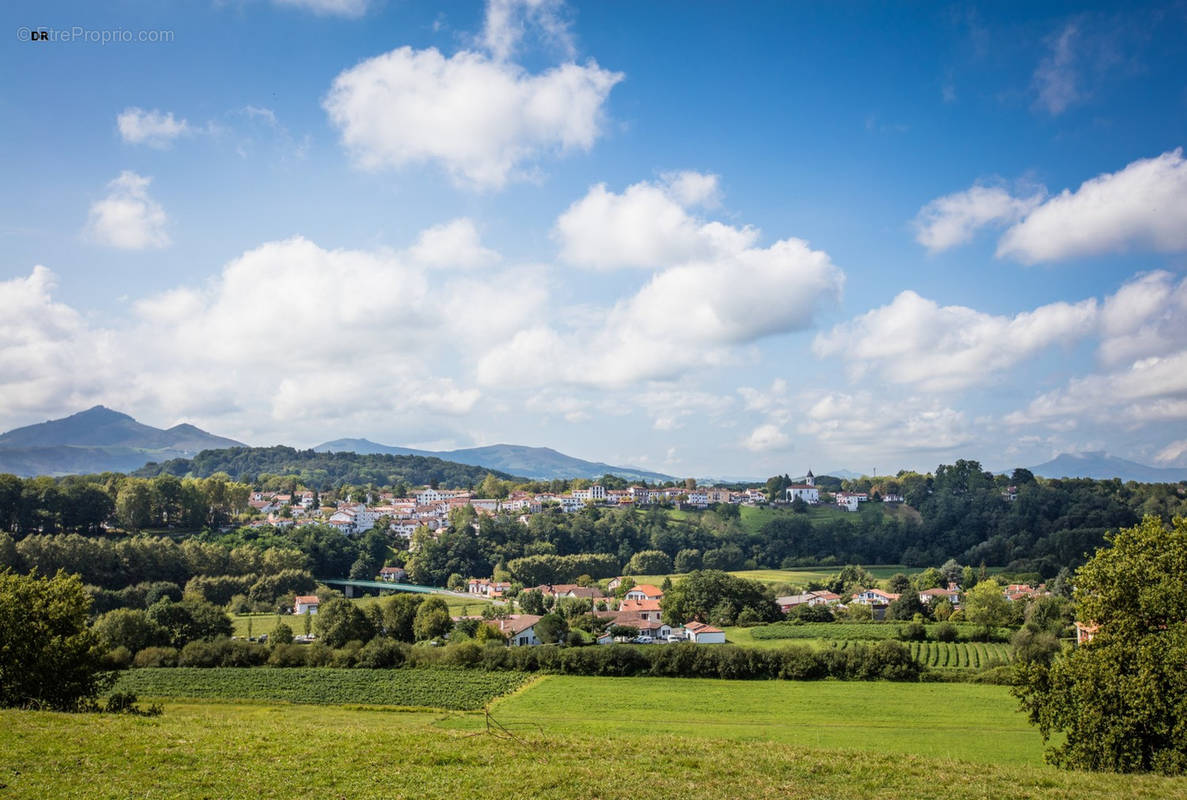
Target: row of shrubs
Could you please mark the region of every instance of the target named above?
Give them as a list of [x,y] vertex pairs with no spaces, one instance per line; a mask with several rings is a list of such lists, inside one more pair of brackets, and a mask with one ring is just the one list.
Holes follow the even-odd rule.
[[321,644],[268,646],[224,638],[190,643],[181,649],[151,646],[134,655],[112,653],[112,666],[161,667],[249,667],[253,666],[382,668],[444,666],[497,671],[542,672],[581,675],[686,677],[697,678],[817,680],[822,679],[917,681],[925,670],[901,643],[890,640],[848,648],[815,650],[807,646],[766,649],[685,643],[648,648],[617,645],[590,647],[510,647],[468,641],[441,647],[414,646],[386,638],[377,638],[364,645],[355,641],[335,650]]

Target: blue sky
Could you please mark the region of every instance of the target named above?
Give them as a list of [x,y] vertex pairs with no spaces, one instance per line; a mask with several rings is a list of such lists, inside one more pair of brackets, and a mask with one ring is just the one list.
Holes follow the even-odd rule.
[[[0,429],[31,423],[102,403],[159,426],[184,421],[255,444],[309,445],[343,436],[441,448],[508,442],[551,446],[582,457],[694,476],[757,476],[838,468],[885,472],[972,457],[995,469],[1039,463],[1062,451],[1100,450],[1152,464],[1187,467],[1187,69],[1187,5],[983,4],[939,8],[870,3],[563,3],[556,0],[426,3],[355,0],[245,0],[171,5],[131,1],[6,5],[0,165]],[[63,41],[20,41],[30,27]]]

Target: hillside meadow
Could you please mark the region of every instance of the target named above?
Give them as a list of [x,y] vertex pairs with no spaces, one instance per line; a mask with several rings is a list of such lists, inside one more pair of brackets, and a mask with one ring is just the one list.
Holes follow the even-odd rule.
[[551,800],[647,800],[682,796],[715,799],[811,797],[820,800],[914,798],[1100,798],[1187,798],[1187,780],[1061,772],[1039,763],[1036,735],[1015,719],[995,687],[826,683],[816,684],[556,677],[544,679],[492,705],[495,718],[511,724],[516,739],[488,734],[481,714],[265,703],[166,701],[162,717],[75,715],[30,711],[0,711],[0,793],[8,798],[260,798],[327,797],[370,798],[547,797]]

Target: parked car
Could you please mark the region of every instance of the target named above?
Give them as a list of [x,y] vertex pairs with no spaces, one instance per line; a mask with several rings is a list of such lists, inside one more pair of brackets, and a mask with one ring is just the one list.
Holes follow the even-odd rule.
[[686,638],[683,636],[675,634],[671,634],[666,637],[666,643],[677,643],[686,641]]
[[637,636],[633,641],[637,644],[651,644],[655,641],[651,636],[647,635]]

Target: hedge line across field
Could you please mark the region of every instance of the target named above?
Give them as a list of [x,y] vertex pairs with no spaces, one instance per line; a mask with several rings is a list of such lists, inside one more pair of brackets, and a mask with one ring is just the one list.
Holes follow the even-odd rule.
[[581,675],[810,680],[824,679],[917,681],[924,669],[905,644],[895,641],[855,643],[845,649],[790,646],[776,649],[745,648],[729,645],[668,644],[645,647],[622,645],[579,647],[514,647],[483,645],[470,641],[439,647],[413,646],[380,637],[364,646],[351,645],[335,650],[319,644],[266,646],[230,640],[191,643],[179,653],[160,647],[137,655],[136,664],[145,667],[222,667],[233,666],[312,667],[329,666],[342,668],[453,667],[492,671],[537,672]]

